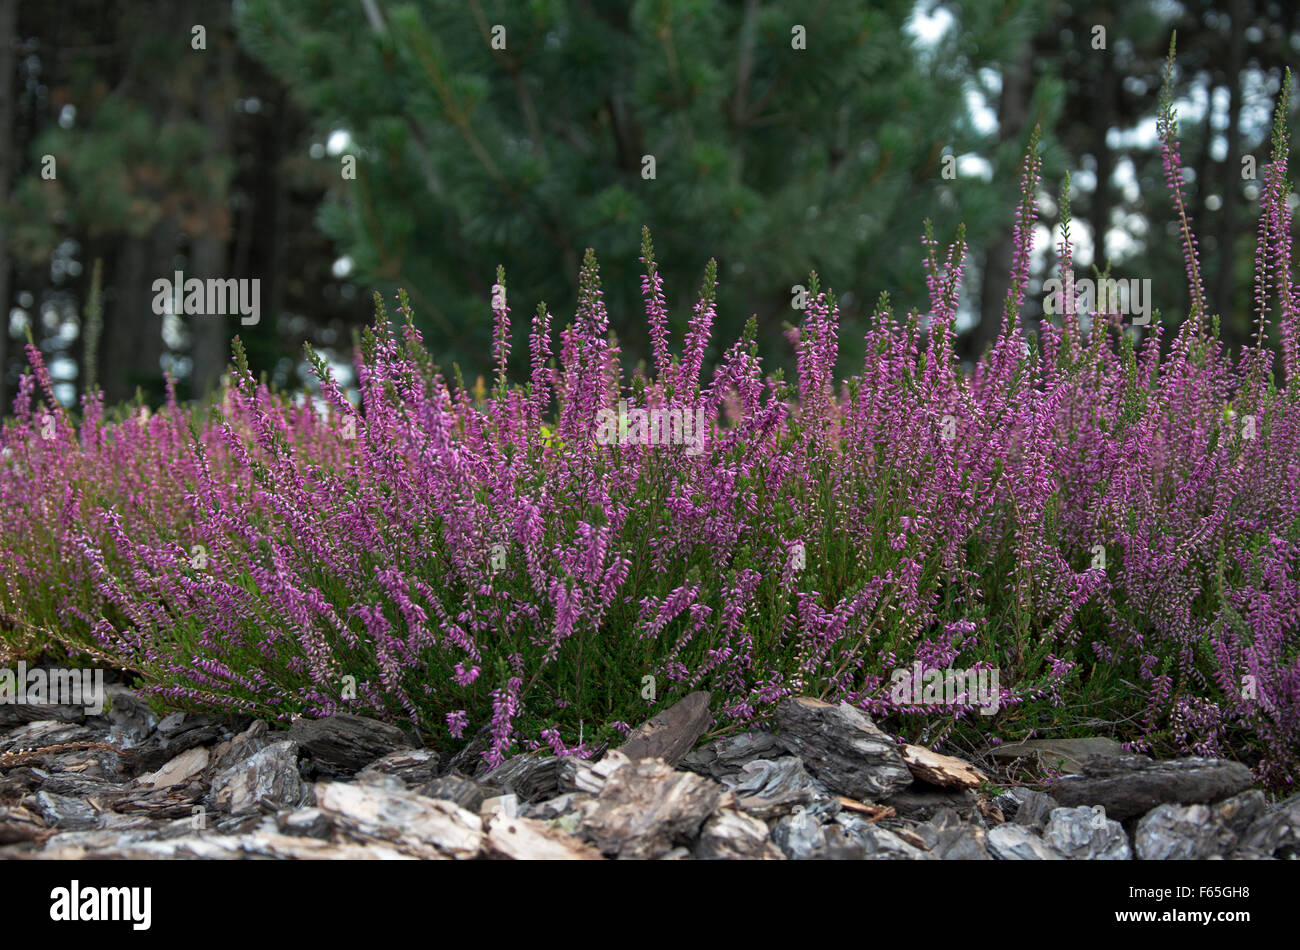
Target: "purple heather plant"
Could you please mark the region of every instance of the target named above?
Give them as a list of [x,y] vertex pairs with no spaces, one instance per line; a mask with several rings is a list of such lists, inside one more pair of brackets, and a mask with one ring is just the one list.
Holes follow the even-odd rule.
[[[522,748],[584,755],[691,689],[713,690],[719,729],[744,728],[795,692],[852,703],[913,737],[1007,737],[1111,717],[1119,736],[1140,746],[1238,755],[1270,783],[1292,783],[1300,761],[1300,390],[1296,387],[1300,301],[1291,285],[1283,99],[1264,183],[1255,286],[1260,335],[1235,362],[1207,322],[1170,104],[1161,119],[1166,177],[1181,224],[1193,307],[1168,350],[1158,320],[1139,345],[1114,313],[1074,314],[1066,182],[1060,260],[1067,312],[1027,337],[1018,317],[1026,295],[1040,162],[1032,144],[1024,165],[1013,278],[999,339],[967,374],[953,349],[966,242],[941,252],[926,224],[928,313],[895,314],[883,295],[866,332],[867,359],[857,376],[836,380],[840,308],[815,277],[796,341],[797,382],[764,373],[752,323],[708,375],[703,370],[715,314],[716,271],[711,262],[678,359],[672,356],[664,293],[648,231],[643,234],[644,294],[655,366],[625,382],[590,250],[582,266],[579,310],[555,350],[544,303],[531,322],[528,382],[508,383],[509,319],[504,271],[493,287],[495,386],[481,397],[441,372],[423,346],[404,293],[394,327],[381,300],[357,358],[358,406],[313,355],[320,396],[284,395],[255,380],[238,345],[230,378],[211,406],[181,407],[172,388],[158,413],[132,407],[107,412],[98,393],[83,396],[79,420],[59,405],[37,348],[0,439],[2,640],[15,652],[58,650],[132,670],[161,702],[279,718],[349,711],[408,721],[435,741],[480,741],[488,765]],[[996,667],[1002,691],[996,716],[980,716],[977,701],[902,706],[891,699],[891,672]],[[704,452],[646,439],[605,446],[595,438],[597,415],[624,400],[641,408],[705,413]],[[1270,294],[1276,298],[1283,386],[1266,343]]]

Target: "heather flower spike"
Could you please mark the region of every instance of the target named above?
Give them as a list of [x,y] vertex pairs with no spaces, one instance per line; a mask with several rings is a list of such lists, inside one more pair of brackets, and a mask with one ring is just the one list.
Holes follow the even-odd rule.
[[1029,265],[1032,252],[1034,225],[1036,221],[1036,206],[1041,160],[1038,150],[1041,129],[1036,124],[1030,137],[1022,167],[1021,194],[1013,235],[1012,283],[1008,291],[1003,333],[1017,333],[1019,329],[1019,313],[1023,305],[1029,277]]
[[1289,207],[1290,185],[1287,175],[1289,144],[1287,129],[1291,76],[1289,68],[1285,73],[1275,113],[1272,135],[1272,156],[1265,172],[1261,201],[1262,208],[1256,274],[1256,302],[1259,324],[1257,340],[1262,343],[1268,305],[1267,299],[1271,274],[1277,304],[1279,335],[1281,343],[1284,370],[1289,380],[1294,379],[1300,366],[1300,303],[1292,287],[1291,272],[1291,215]]
[[1176,40],[1176,31],[1171,37],[1160,96],[1159,115],[1157,125],[1161,145],[1162,163],[1166,184],[1178,217],[1183,247],[1191,304],[1189,319],[1195,331],[1200,333],[1201,323],[1207,313],[1199,260],[1198,246],[1186,207],[1183,189],[1183,177],[1176,115],[1173,105],[1173,75]]
[[642,227],[641,259],[646,269],[646,275],[642,281],[642,290],[644,297],[656,373],[661,378],[667,373],[670,362],[668,350],[668,317],[664,299],[663,284],[656,265],[649,227]]

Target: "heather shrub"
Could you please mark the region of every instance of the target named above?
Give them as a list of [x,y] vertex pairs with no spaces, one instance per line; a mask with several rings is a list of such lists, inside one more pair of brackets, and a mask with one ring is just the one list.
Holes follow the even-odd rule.
[[[1025,161],[1013,277],[1001,336],[968,374],[953,350],[965,246],[925,240],[930,312],[895,314],[884,295],[869,319],[864,366],[848,378],[837,376],[839,304],[815,279],[793,343],[795,381],[764,372],[748,331],[706,371],[717,279],[711,262],[679,352],[674,349],[650,235],[643,236],[643,290],[654,365],[628,374],[609,330],[594,254],[585,257],[577,315],[556,338],[545,304],[532,316],[526,382],[509,382],[510,314],[502,270],[494,292],[496,374],[490,391],[476,394],[425,350],[404,295],[393,322],[382,300],[358,355],[356,405],[316,359],[317,395],[278,393],[255,379],[238,349],[228,381],[211,405],[106,411],[97,397],[84,397],[78,419],[57,404],[37,348],[2,436],[4,639],[13,651],[60,650],[131,670],[163,702],[285,718],[347,710],[409,721],[438,743],[480,737],[489,762],[525,747],[587,752],[690,689],[713,690],[720,731],[758,721],[784,696],[805,693],[858,705],[905,735],[934,743],[1066,729],[1108,730],[1142,748],[1240,756],[1270,782],[1291,782],[1300,745],[1300,415],[1295,386],[1300,299],[1291,287],[1283,104],[1264,185],[1256,280],[1260,341],[1235,358],[1218,342],[1216,322],[1205,310],[1196,245],[1182,208],[1180,159],[1171,108],[1161,120],[1168,180],[1184,235],[1193,312],[1171,340],[1157,320],[1138,344],[1120,313],[1065,313],[1030,335],[1021,330],[1040,165],[1033,146]],[[1001,695],[993,716],[974,701],[901,704],[890,691],[896,669],[996,669]],[[1264,336],[1272,326],[1281,342],[1282,384]],[[1073,282],[1068,227],[1061,248],[1061,282]]]

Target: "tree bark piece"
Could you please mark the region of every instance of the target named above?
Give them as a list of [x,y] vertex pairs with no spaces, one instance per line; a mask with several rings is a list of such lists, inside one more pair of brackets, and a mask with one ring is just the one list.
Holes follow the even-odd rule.
[[786,699],[775,712],[781,741],[793,753],[802,759],[810,772],[824,783],[834,793],[865,801],[887,797],[911,784],[913,777],[894,740],[878,729],[869,717],[847,703],[835,706],[810,697]]
[[908,744],[903,749],[903,758],[914,777],[928,784],[945,788],[974,788],[988,781],[988,777],[969,763],[957,757],[940,754],[922,746]]
[[95,827],[97,820],[95,809],[86,802],[66,796],[41,791],[35,797],[35,804],[47,826],[70,830],[83,830]]
[[1223,760],[1194,757],[1156,762],[1145,756],[1133,755],[1112,759],[1092,758],[1084,765],[1084,775],[1064,777],[1050,786],[1050,794],[1063,806],[1100,804],[1105,808],[1108,816],[1119,821],[1143,814],[1163,803],[1191,804],[1216,802],[1246,790],[1252,782],[1251,770],[1239,763]]
[[44,720],[36,719],[0,737],[0,753],[11,757],[1,765],[12,766],[12,758],[22,750],[46,749],[58,745],[93,739],[94,735],[90,729],[75,722],[54,719]]
[[266,807],[276,808],[295,807],[302,803],[305,791],[297,765],[298,745],[290,740],[282,740],[262,748],[249,757],[231,765],[216,774],[212,781],[210,800],[213,807],[233,815],[256,813]]
[[838,796],[838,800],[843,810],[863,815],[866,821],[877,821],[883,818],[891,818],[896,817],[895,809],[888,805],[866,804],[844,796]]
[[776,821],[771,830],[771,840],[789,860],[805,860],[819,857],[827,846],[826,831],[829,826],[825,826],[815,817],[800,808]]
[[556,795],[559,791],[559,757],[525,753],[510,758],[478,779],[482,786],[513,793],[525,801],[530,802]]
[[341,782],[320,782],[315,787],[317,807],[331,818],[336,828],[352,839],[363,843],[373,841],[386,842],[399,852],[416,857],[468,859],[478,855],[484,839],[481,818],[448,801],[429,798],[415,794]]
[[489,821],[485,849],[487,855],[515,860],[604,860],[602,853],[574,836],[549,826],[544,822],[526,818],[496,815]]
[[361,774],[383,774],[395,776],[407,785],[417,785],[431,781],[438,775],[439,757],[436,752],[428,749],[399,749],[371,762],[363,769]]
[[618,750],[614,749],[605,754],[597,763],[571,757],[561,757],[557,770],[557,780],[560,793],[582,792],[594,795],[599,793],[608,778],[613,772],[630,763],[628,757]]
[[1239,840],[1251,825],[1265,813],[1266,803],[1263,793],[1255,789],[1213,805],[1196,804],[1184,806],[1168,804],[1157,806],[1139,820],[1134,837],[1135,853],[1140,860],[1200,860],[1229,855],[1236,849]]
[[1293,858],[1300,857],[1300,793],[1273,806],[1261,817],[1252,823],[1242,837],[1237,857],[1264,857]]
[[954,809],[942,809],[928,823],[918,826],[915,831],[925,844],[925,849],[938,858],[944,860],[991,860],[987,847],[987,832],[977,824],[964,822]]
[[130,762],[135,770],[150,772],[160,769],[180,754],[220,739],[227,727],[218,720],[208,716],[179,713],[164,718],[153,733],[142,743],[130,749]]
[[742,772],[746,764],[757,759],[774,760],[786,755],[786,749],[773,732],[751,732],[720,738],[688,753],[680,762],[680,766],[694,772],[722,781],[728,777]]
[[207,748],[199,746],[177,755],[157,771],[139,776],[136,780],[137,785],[146,788],[163,788],[185,784],[203,773],[209,763],[210,755]]
[[38,841],[52,834],[43,824],[38,815],[20,805],[13,806],[0,806],[0,846],[5,845]]
[[90,858],[139,860],[196,858],[214,860],[232,860],[253,857],[302,860],[412,859],[412,857],[387,844],[335,842],[308,837],[291,836],[270,831],[255,831],[246,835],[188,835],[166,839],[151,838],[134,831],[111,832],[68,833],[51,838],[45,851],[38,854],[40,859],[69,860]]
[[735,795],[738,808],[757,818],[766,820],[776,818],[788,813],[797,806],[810,804],[820,798],[831,797],[823,783],[809,775],[800,757],[787,755],[773,760],[757,759],[746,763],[741,772],[727,776],[723,782]]
[[618,749],[633,760],[651,758],[658,758],[673,766],[677,765],[705,732],[713,719],[709,708],[711,696],[708,691],[697,691],[690,694],[645,722],[632,732],[627,741]]
[[657,759],[644,759],[624,765],[608,777],[596,800],[586,803],[579,830],[581,835],[607,855],[628,859],[651,859],[661,857],[671,851],[676,844],[696,838],[703,823],[719,804],[724,790],[719,784],[690,772],[678,771]]
[[1132,852],[1128,837],[1121,824],[1105,815],[1104,810],[1086,806],[1079,806],[1072,808],[1058,808],[1053,810],[1043,831],[1043,841],[1047,846],[1071,860],[1131,860]]
[[[134,789],[122,795],[108,796],[103,800],[113,808],[113,816],[103,815],[97,827],[103,828],[115,826],[123,819],[136,818],[171,819],[188,818],[193,814],[194,806],[203,800],[208,790],[201,782],[191,782],[187,784],[155,789]],[[249,800],[238,798],[238,806],[242,815],[258,815],[264,801],[267,807],[275,807],[278,803],[274,798],[275,792],[266,789],[284,789],[283,784],[277,786],[273,771],[266,771],[254,781],[263,783],[250,793],[251,786],[240,786],[239,796],[250,794],[254,796]],[[259,793],[266,796],[262,798],[255,797]]]
[[995,860],[1062,860],[1061,856],[1045,844],[1042,839],[1024,826],[1008,823],[992,829],[987,836],[987,848]]
[[440,778],[436,778],[418,787],[415,792],[426,797],[451,801],[467,811],[477,814],[485,797],[483,790],[475,781],[457,773],[451,773]]
[[126,748],[136,746],[143,742],[152,734],[159,724],[158,716],[131,690],[118,686],[108,687],[109,705],[103,716],[112,724],[108,738],[113,744]]
[[768,827],[764,821],[724,807],[719,810],[706,821],[702,829],[695,851],[695,858],[705,860],[784,860],[784,855],[778,847],[770,841]]
[[840,813],[833,824],[827,826],[827,837],[829,842],[831,828],[838,827],[842,830],[848,842],[857,846],[863,853],[861,860],[934,860],[934,856],[927,849],[927,841],[913,830],[905,828],[889,829],[855,815]]
[[1014,823],[1028,828],[1037,833],[1042,834],[1053,812],[1062,806],[1050,795],[1029,789],[1022,799],[1013,819]]
[[978,796],[970,789],[940,789],[919,783],[893,794],[881,803],[893,807],[898,817],[913,821],[928,821],[944,808],[954,808],[964,820],[973,820],[978,811]]
[[309,753],[322,772],[334,775],[349,775],[393,751],[412,746],[405,734],[396,727],[371,718],[344,713],[318,720],[299,719],[292,724],[289,735]]
[[1029,740],[1011,743],[993,748],[990,754],[999,761],[1011,761],[1022,758],[1033,758],[1042,768],[1058,769],[1064,773],[1081,774],[1086,761],[1093,756],[1120,757],[1126,754],[1120,743],[1106,737],[1086,737],[1080,738]]

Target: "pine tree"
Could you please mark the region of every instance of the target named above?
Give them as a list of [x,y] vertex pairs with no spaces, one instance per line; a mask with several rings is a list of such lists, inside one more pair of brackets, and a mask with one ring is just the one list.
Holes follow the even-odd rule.
[[[938,239],[948,240],[963,219],[975,244],[994,226],[995,186],[979,178],[945,178],[954,157],[996,145],[971,125],[963,92],[974,68],[971,59],[920,51],[904,29],[916,6],[913,0],[820,3],[803,10],[747,1],[511,2],[444,0],[339,4],[323,0],[247,0],[239,9],[240,34],[251,52],[289,84],[325,139],[338,129],[351,136],[343,151],[318,158],[339,168],[334,192],[321,209],[320,223],[356,267],[355,278],[389,291],[407,288],[441,358],[487,374],[491,360],[491,286],[497,264],[506,265],[513,298],[530,307],[544,299],[554,314],[573,313],[582,251],[597,249],[612,323],[626,352],[646,359],[650,346],[639,299],[641,225],[650,227],[680,340],[705,261],[718,259],[720,340],[736,339],[751,312],[759,316],[759,340],[769,354],[780,351],[782,323],[795,320],[791,290],[814,270],[838,290],[847,314],[861,313],[886,288],[900,305],[925,305],[920,238],[924,218],[934,218]],[[845,338],[845,359],[860,358],[855,339]],[[962,47],[975,47],[981,37],[966,34]],[[998,65],[986,52],[978,67]]]

